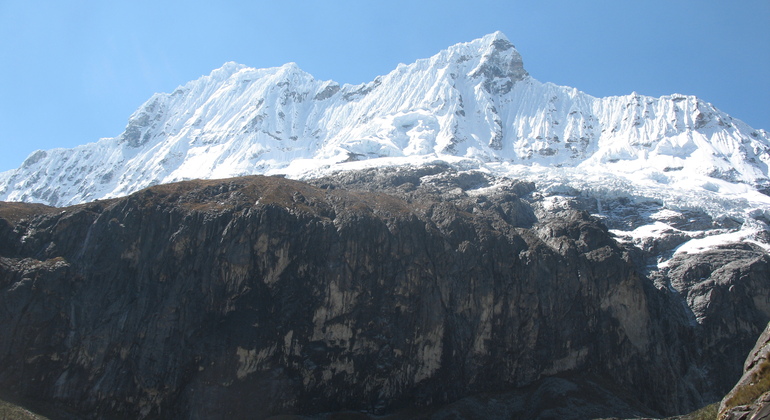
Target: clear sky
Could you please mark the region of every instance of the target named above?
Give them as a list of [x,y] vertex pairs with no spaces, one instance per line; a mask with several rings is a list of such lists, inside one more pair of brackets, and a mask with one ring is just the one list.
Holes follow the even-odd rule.
[[428,57],[455,43],[469,41],[500,29],[522,53],[525,67],[535,79],[574,87],[594,96],[625,95],[633,91],[653,97],[675,93],[696,95],[755,128],[770,129],[770,0],[677,0],[468,0],[462,1],[376,0],[167,1],[159,0],[0,0],[0,172],[17,167],[36,149],[76,146],[121,134],[131,113],[155,92],[168,92],[232,60],[258,69],[294,62],[317,79],[357,84],[394,70],[397,65]]

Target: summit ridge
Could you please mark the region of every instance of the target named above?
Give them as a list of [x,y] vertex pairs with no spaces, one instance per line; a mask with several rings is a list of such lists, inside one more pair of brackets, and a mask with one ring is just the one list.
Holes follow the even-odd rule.
[[392,72],[357,85],[317,80],[294,63],[260,70],[231,62],[168,93],[155,94],[130,116],[123,134],[73,148],[34,152],[19,168],[0,174],[0,200],[37,202],[60,206],[122,196],[152,185],[199,178],[210,179],[256,174],[279,175],[300,179],[314,178],[341,170],[442,161],[503,176],[514,176],[551,182],[557,179],[589,180],[612,178],[612,183],[630,183],[645,194],[679,196],[683,189],[704,197],[718,193],[729,201],[736,197],[753,202],[740,209],[770,206],[760,193],[770,186],[770,133],[757,130],[693,96],[674,94],[656,98],[637,94],[597,98],[574,88],[536,81],[525,69],[521,55],[503,33],[495,32],[481,38],[452,46],[428,58],[397,66]]

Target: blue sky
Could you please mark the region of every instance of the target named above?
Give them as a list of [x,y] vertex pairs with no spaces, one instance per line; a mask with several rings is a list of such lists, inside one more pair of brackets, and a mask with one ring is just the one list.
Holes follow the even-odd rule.
[[16,168],[33,150],[76,146],[121,134],[131,113],[155,92],[168,92],[232,60],[257,68],[277,66],[292,61],[318,79],[356,84],[368,81],[395,68],[397,64],[428,57],[453,44],[472,40],[497,30],[503,31],[522,54],[526,70],[536,79],[571,86],[595,96],[622,95],[634,92],[654,96],[679,93],[696,95],[756,128],[770,128],[770,0],[660,0],[400,1],[297,1],[182,1],[0,0],[0,171]]

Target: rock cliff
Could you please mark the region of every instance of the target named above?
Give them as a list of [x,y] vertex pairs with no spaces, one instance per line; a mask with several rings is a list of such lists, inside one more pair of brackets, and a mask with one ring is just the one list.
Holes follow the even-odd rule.
[[767,301],[770,260],[764,251],[742,245],[682,258],[660,281],[651,281],[639,264],[639,251],[618,243],[605,225],[575,204],[549,208],[532,183],[492,179],[486,174],[428,166],[419,168],[348,172],[308,183],[261,176],[160,185],[120,198],[61,208],[19,203],[0,203],[0,392],[45,403],[61,418],[264,418],[286,414],[322,419],[325,413],[353,411],[357,416],[394,415],[403,418],[583,418],[683,413],[718,399],[740,375],[742,359],[770,318]]
[[745,363],[743,375],[735,386],[721,402],[718,419],[723,420],[760,420],[770,418],[770,323],[757,341],[756,345],[749,354]]

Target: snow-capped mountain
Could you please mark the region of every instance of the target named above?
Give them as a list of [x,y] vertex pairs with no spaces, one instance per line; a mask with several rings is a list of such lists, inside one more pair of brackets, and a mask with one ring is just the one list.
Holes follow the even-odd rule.
[[[0,312],[1,387],[86,415],[153,417],[223,415],[220,406],[246,395],[270,394],[225,414],[231,417],[345,410],[385,415],[400,409],[447,418],[461,412],[479,412],[479,418],[534,416],[537,409],[573,418],[630,412],[626,418],[680,412],[715,400],[770,317],[770,132],[754,129],[696,97],[675,94],[656,98],[636,94],[598,99],[576,89],[538,81],[528,74],[515,47],[499,32],[445,50],[357,86],[318,80],[293,65],[257,70],[232,62],[169,93],[154,95],[132,115],[122,135],[73,148],[33,152],[18,169],[0,173],[0,201],[29,201],[61,206],[126,195],[152,185],[196,178],[222,178],[253,174],[282,175],[308,182],[262,177],[180,183],[147,190],[126,198],[60,209],[0,202],[0,298],[9,309]],[[555,390],[575,389],[565,407],[528,403]],[[495,392],[497,402],[490,407],[487,396],[486,391]],[[86,308],[96,295],[102,304]]]
[[122,135],[73,148],[33,152],[19,168],[0,174],[0,200],[40,202],[56,206],[125,195],[151,185],[195,178],[220,178],[250,174],[282,174],[297,178],[310,177],[348,168],[444,160],[497,173],[543,178],[542,168],[569,169],[595,175],[614,174],[635,184],[649,182],[668,188],[683,180],[707,190],[752,190],[769,184],[770,133],[752,128],[694,96],[673,95],[654,98],[635,94],[597,99],[574,88],[540,82],[526,73],[520,54],[501,32],[452,46],[430,58],[416,61],[359,86],[317,80],[291,63],[278,68],[258,69],[230,63],[169,93],[155,94],[132,115]]

